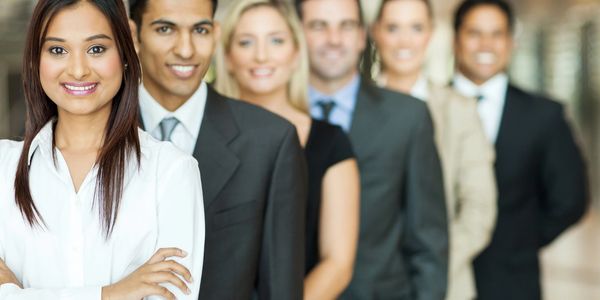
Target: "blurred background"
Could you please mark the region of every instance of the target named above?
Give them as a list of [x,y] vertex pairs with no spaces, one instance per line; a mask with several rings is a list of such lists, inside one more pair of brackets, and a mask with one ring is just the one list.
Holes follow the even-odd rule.
[[[565,104],[587,159],[590,175],[593,200],[589,212],[581,222],[564,234],[542,253],[543,282],[545,299],[566,299],[575,300],[600,299],[600,186],[596,183],[600,181],[600,0],[512,0],[518,21],[516,36],[517,46],[509,72],[513,82],[525,89],[548,95]],[[20,78],[21,60],[26,28],[35,0],[0,0],[0,138],[17,138],[24,131],[24,100]],[[431,46],[427,69],[431,78],[439,83],[447,82],[453,70],[452,45],[452,14],[459,0],[432,0],[436,17],[436,31]],[[379,0],[362,0],[367,20],[371,19],[379,4]],[[217,18],[235,0],[221,0]]]

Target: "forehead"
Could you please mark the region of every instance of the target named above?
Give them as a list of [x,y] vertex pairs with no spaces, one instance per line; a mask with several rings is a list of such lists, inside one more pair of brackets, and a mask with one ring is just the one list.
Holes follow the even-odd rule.
[[335,23],[339,21],[354,20],[358,22],[360,19],[360,11],[357,0],[305,0],[302,5],[302,14],[305,21],[317,20]]
[[47,36],[51,35],[57,37],[72,39],[86,38],[92,35],[100,34],[104,34],[108,36],[112,36],[112,29],[108,20],[104,14],[94,5],[86,1],[80,1],[82,2],[63,8],[52,17],[47,25],[46,34]]
[[212,0],[148,0],[148,2],[143,16],[145,21],[150,21],[158,19],[167,19],[170,21],[177,23],[182,22],[180,23],[190,22],[194,23],[200,20],[212,20]]
[[290,31],[286,21],[279,11],[272,7],[268,6],[259,6],[257,7],[251,8],[243,13],[242,14],[236,27],[236,33],[240,34],[257,31]]
[[425,20],[429,20],[429,13],[427,5],[421,0],[397,0],[395,1],[388,1],[383,8],[381,19],[385,21],[389,21],[400,22],[404,21]]
[[463,23],[463,27],[466,29],[491,30],[509,30],[509,23],[507,15],[498,7],[493,5],[479,5],[470,10],[465,16]]

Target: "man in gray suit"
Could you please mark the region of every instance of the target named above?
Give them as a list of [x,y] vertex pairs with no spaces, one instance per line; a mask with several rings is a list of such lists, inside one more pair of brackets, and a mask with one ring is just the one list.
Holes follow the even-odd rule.
[[132,0],[130,4],[133,32],[143,70],[144,81],[140,88],[140,104],[144,128],[158,139],[171,141],[182,150],[192,154],[198,160],[203,186],[206,227],[205,255],[200,291],[200,299],[302,299],[304,268],[304,235],[307,188],[304,158],[294,126],[283,119],[263,109],[218,94],[202,80],[208,68],[218,35],[218,24],[212,21],[217,0]]
[[372,86],[358,76],[358,63],[366,42],[366,35],[358,0],[296,0],[296,6],[304,26],[310,57],[310,88],[311,114],[316,118],[324,119],[341,126],[348,131],[356,153],[361,175],[361,223],[359,244],[353,279],[342,299],[443,299],[446,291],[448,250],[448,239],[444,193],[440,165],[434,142],[432,124],[427,107],[423,102],[407,96]]

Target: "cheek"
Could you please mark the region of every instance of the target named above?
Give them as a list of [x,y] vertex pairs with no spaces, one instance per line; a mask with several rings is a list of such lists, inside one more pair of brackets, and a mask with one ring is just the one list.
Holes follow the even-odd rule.
[[59,60],[54,60],[46,56],[42,56],[40,63],[39,69],[40,75],[40,80],[44,88],[48,87],[55,83],[58,83],[60,75],[62,74],[65,68],[64,64]]

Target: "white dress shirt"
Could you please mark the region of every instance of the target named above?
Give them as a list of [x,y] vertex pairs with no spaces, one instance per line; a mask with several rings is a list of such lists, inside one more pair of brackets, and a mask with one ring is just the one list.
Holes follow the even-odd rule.
[[421,74],[416,82],[411,89],[410,94],[411,96],[424,101],[427,101],[429,94],[428,80]]
[[494,144],[496,141],[502,118],[508,85],[508,78],[505,73],[501,73],[493,77],[483,84],[478,86],[461,74],[454,75],[453,86],[458,92],[467,97],[475,98],[479,96],[484,97],[478,103],[478,112],[481,119],[484,130],[490,142]]
[[189,285],[192,295],[186,295],[170,284],[164,285],[180,299],[197,299],[199,290],[203,262],[205,233],[203,200],[200,175],[195,159],[177,149],[169,143],[156,141],[148,134],[140,130],[141,161],[139,167],[132,156],[125,172],[124,188],[115,226],[110,237],[107,241],[100,223],[99,205],[93,203],[98,168],[93,168],[84,180],[78,192],[75,191],[67,165],[60,151],[55,148],[56,160],[52,157],[53,129],[51,120],[34,139],[29,155],[29,175],[32,197],[46,227],[32,229],[16,206],[13,187],[16,169],[23,146],[22,142],[0,140],[0,257],[14,273],[23,285],[24,290],[13,284],[0,284],[0,299],[101,299],[101,288],[124,278],[146,262],[159,248],[178,247],[187,252],[188,256],[182,259],[175,258],[190,270],[195,281]]
[[140,106],[144,127],[154,138],[161,140],[161,133],[159,125],[164,118],[173,117],[177,118],[181,122],[175,127],[171,137],[171,142],[183,151],[189,154],[193,154],[203,117],[206,103],[207,93],[207,85],[203,81],[197,91],[180,107],[175,112],[170,112],[160,105],[149,93],[142,84],[139,89]]

